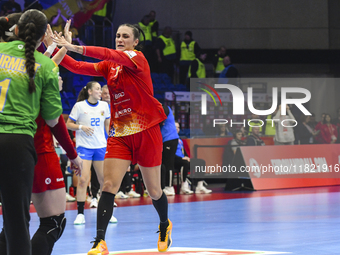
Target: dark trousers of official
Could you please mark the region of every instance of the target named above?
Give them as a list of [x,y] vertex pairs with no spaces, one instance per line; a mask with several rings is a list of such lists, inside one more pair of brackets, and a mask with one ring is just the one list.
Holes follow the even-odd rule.
[[163,58],[162,61],[161,65],[160,63],[160,68],[159,72],[162,73],[166,73],[170,77],[172,84],[174,81],[174,67],[175,61],[173,60],[169,60],[165,58]]
[[37,157],[34,146],[33,138],[28,135],[6,134],[0,134],[0,187],[2,203],[3,223],[4,230],[0,236],[0,254],[15,255],[31,255],[31,244],[29,230],[30,213],[29,213],[34,172],[34,168],[37,161]]
[[188,63],[180,63],[179,70],[179,78],[180,84],[181,84],[185,85],[187,81],[189,66],[190,68],[190,62]]
[[182,181],[185,182],[189,171],[190,171],[190,162],[186,160],[185,160],[180,157],[176,155],[175,158],[174,165],[176,170],[178,171],[182,170],[181,169],[183,165],[183,172],[181,173]]
[[164,142],[163,144],[162,161],[162,165],[164,165],[164,167],[162,171],[161,172],[161,186],[163,190],[165,186],[170,186],[170,183],[173,181],[169,179],[172,175],[174,171],[174,162],[178,143],[178,139],[175,139]]
[[190,161],[190,175],[192,183],[192,187],[196,187],[198,182],[199,181],[203,181],[204,179],[204,173],[200,174],[196,172],[195,167],[196,166],[205,167],[206,165],[206,164],[205,160],[196,158],[191,158]]

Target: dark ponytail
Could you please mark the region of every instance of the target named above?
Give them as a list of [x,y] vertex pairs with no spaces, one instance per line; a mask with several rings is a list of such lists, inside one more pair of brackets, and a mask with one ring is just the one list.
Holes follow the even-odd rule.
[[83,101],[89,98],[89,95],[88,90],[91,89],[92,89],[93,85],[97,83],[96,81],[91,81],[87,83],[85,87],[83,87],[81,91],[80,91],[78,95],[77,102]]
[[0,17],[0,37],[1,37],[3,41],[7,42],[11,40],[9,39],[14,37],[14,30],[10,31],[11,28],[13,28],[13,26],[17,24],[22,14],[20,13],[12,13],[14,14],[10,14],[6,17]]
[[36,26],[32,23],[28,23],[25,27],[25,33],[24,37],[25,45],[26,68],[27,72],[29,76],[29,92],[31,93],[35,92],[36,89],[34,80],[35,70],[35,59],[34,54],[37,41],[35,38],[36,36]]
[[45,15],[40,11],[32,9],[25,12],[21,17],[18,22],[18,27],[19,31],[18,38],[25,42],[26,69],[29,76],[29,92],[31,93],[35,92],[36,88],[34,80],[35,70],[35,60],[34,53],[38,42],[46,32],[47,24],[47,19]]
[[[145,37],[145,35],[143,31],[138,24],[132,24],[126,23],[121,25],[118,27],[125,26],[130,27],[132,29],[135,41],[136,39],[140,39],[140,35],[142,34],[144,39]],[[138,45],[134,48],[137,49],[135,50],[142,51],[143,47],[145,43],[145,41],[139,41]]]

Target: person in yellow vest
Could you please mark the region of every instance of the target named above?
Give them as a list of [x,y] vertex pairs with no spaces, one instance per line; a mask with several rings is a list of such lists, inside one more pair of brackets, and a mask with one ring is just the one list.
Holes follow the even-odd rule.
[[251,119],[248,119],[246,125],[245,129],[247,130],[246,134],[250,135],[252,134],[252,130],[254,126],[259,126],[259,133],[263,134],[263,133],[265,126],[265,121],[260,121],[260,117],[258,115],[254,114],[253,113]]
[[267,116],[266,119],[265,126],[265,130],[264,134],[267,136],[275,136],[276,132],[275,124],[272,120],[276,113],[277,113],[277,108],[274,113]]
[[102,22],[107,15],[107,3],[105,3],[104,7],[101,9],[93,13],[92,19],[94,15],[95,16],[98,16],[102,18],[102,20],[101,20]]
[[215,55],[213,59],[213,63],[214,67],[215,77],[219,77],[219,74],[223,71],[225,67],[223,63],[223,58],[227,56],[227,51],[225,46],[221,46],[218,51]]
[[152,26],[150,22],[150,16],[146,14],[138,24],[144,33],[144,36],[142,33],[140,36],[140,42],[142,46],[142,51],[149,64],[151,72],[155,72],[157,63],[156,58],[155,49],[153,48],[152,35]]
[[170,27],[165,27],[163,31],[162,36],[161,34],[157,40],[156,45],[156,47],[157,59],[160,66],[160,73],[167,73],[168,75],[171,79],[173,82],[174,70],[174,66],[176,59],[176,49],[174,41],[171,36],[172,36],[172,28]]
[[182,84],[186,84],[187,82],[186,80],[188,76],[188,71],[192,61],[195,60],[197,54],[199,54],[200,50],[201,50],[197,42],[193,40],[191,31],[186,31],[184,37],[184,39],[181,43],[180,48],[180,58],[179,67],[180,83]]
[[144,43],[144,46],[152,45],[152,37],[150,21],[150,17],[149,15],[145,15],[142,19],[138,24],[140,28],[141,28],[145,35],[141,34],[139,40]]
[[149,60],[150,68],[151,72],[158,72],[157,58],[156,51],[156,42],[158,38],[159,23],[156,19],[156,13],[153,9],[149,14],[149,25],[151,26],[152,42],[152,54],[150,62]]
[[207,56],[207,54],[205,53],[201,53],[196,55],[200,55],[192,61],[188,71],[188,78],[206,78],[206,71],[205,67],[204,62]]
[[153,9],[151,12],[150,10],[149,17],[149,22],[150,20],[149,25],[151,26],[152,40],[154,42],[156,41],[158,37],[159,23],[156,19],[156,13]]

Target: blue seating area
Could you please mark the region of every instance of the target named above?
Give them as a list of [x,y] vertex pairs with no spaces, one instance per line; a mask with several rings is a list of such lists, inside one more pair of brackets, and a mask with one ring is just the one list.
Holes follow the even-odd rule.
[[68,84],[67,88],[72,91],[63,91],[61,94],[61,98],[63,109],[63,113],[65,114],[69,114],[77,100],[78,95],[81,89],[85,86],[87,82],[91,80],[91,77],[74,74],[72,81],[72,85]]
[[174,85],[171,81],[170,77],[165,73],[151,73],[152,82],[153,82],[155,98],[156,98],[160,101],[163,102],[164,98],[164,93],[167,91],[186,91],[187,89],[185,85],[183,84],[178,84]]

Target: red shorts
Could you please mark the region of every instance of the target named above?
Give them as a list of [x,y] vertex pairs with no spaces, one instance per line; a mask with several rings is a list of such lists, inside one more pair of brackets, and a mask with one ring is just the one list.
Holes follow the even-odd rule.
[[109,137],[107,141],[107,148],[105,158],[115,158],[129,160],[134,164],[138,163],[141,166],[148,167],[152,167],[161,165],[162,161],[162,154],[163,146],[162,137],[159,125],[155,125],[155,126],[138,133],[132,135],[120,137]]
[[43,192],[47,190],[54,190],[59,189],[65,187],[64,179],[60,165],[59,158],[55,152],[48,153],[44,153],[38,154],[38,160],[34,170],[33,193],[39,193]]

